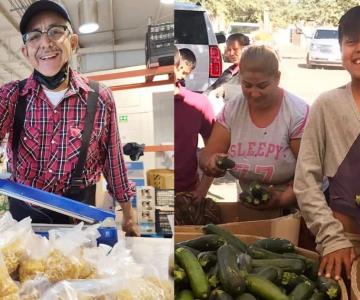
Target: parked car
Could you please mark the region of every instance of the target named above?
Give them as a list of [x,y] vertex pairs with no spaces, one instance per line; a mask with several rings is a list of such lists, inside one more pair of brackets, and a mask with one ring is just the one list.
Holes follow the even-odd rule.
[[217,79],[222,74],[222,55],[217,43],[225,42],[225,35],[221,34],[216,35],[214,31],[206,10],[201,6],[196,4],[175,2],[175,11],[174,15],[175,29],[175,44],[179,49],[186,48],[193,52],[197,60],[196,67],[185,82],[186,86],[191,90],[199,92],[203,91]]
[[315,31],[311,40],[309,49],[306,56],[306,65],[308,68],[312,68],[315,66],[341,66],[342,64],[340,47],[338,39],[338,32],[336,28],[317,28]]

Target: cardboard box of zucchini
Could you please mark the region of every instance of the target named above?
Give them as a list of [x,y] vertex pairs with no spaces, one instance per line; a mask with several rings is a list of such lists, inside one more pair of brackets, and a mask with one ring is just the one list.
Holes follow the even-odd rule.
[[174,276],[176,300],[200,299],[221,300],[293,300],[348,299],[346,288],[342,280],[338,282],[331,279],[317,276],[319,258],[316,253],[296,247],[288,240],[275,238],[262,238],[253,236],[235,235],[214,224],[203,225],[203,233],[180,234],[175,237],[175,263]]

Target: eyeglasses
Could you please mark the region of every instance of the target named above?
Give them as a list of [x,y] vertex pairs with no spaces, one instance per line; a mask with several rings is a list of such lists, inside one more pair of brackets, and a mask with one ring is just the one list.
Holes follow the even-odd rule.
[[22,36],[24,44],[28,45],[35,48],[39,45],[41,40],[42,34],[46,33],[48,37],[51,41],[57,42],[58,41],[65,36],[66,33],[70,34],[70,32],[69,28],[65,25],[55,25],[53,26],[52,26],[46,30],[40,31],[42,30],[36,30],[23,34]]

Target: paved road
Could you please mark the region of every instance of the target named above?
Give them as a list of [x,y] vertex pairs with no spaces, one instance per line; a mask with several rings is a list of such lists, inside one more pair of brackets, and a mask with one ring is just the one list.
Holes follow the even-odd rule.
[[285,58],[281,60],[280,69],[282,73],[280,85],[289,91],[302,98],[311,105],[320,93],[340,86],[350,81],[350,77],[346,70],[332,67],[330,68],[325,68],[307,69],[305,66],[305,59],[297,58]]

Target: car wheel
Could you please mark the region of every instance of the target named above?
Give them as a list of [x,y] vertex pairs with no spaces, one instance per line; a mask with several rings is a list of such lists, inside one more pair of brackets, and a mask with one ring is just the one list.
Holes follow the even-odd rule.
[[307,55],[306,60],[306,66],[308,69],[312,69],[315,67],[310,63],[309,56],[310,55]]

